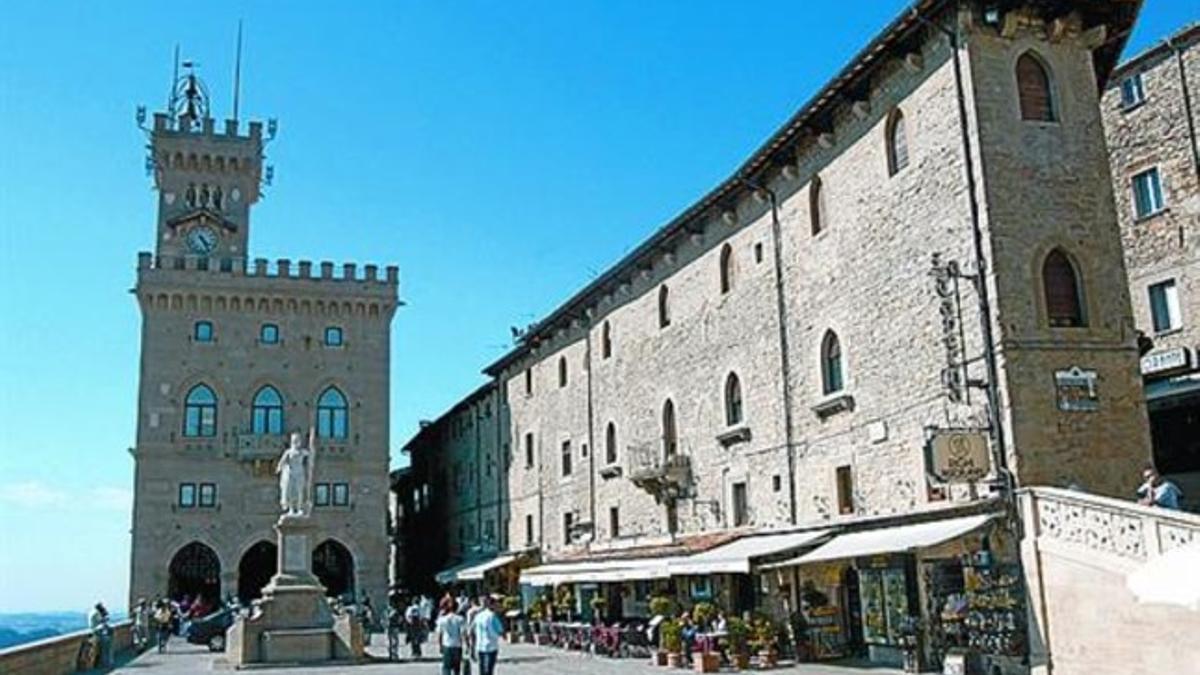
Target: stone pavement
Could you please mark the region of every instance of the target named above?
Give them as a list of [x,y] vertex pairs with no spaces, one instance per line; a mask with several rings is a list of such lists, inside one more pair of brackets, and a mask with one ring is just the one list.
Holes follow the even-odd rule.
[[[641,659],[611,659],[527,644],[502,645],[497,675],[516,673],[524,675],[666,675],[673,672],[689,672],[656,667]],[[157,654],[153,650],[118,668],[116,672],[132,675],[141,672],[150,675],[168,675],[234,671],[233,667],[219,654],[212,654],[204,647],[186,644],[180,639],[170,645],[167,654]],[[425,649],[426,656],[419,662],[405,661],[390,663],[385,660],[377,660],[361,665],[335,665],[315,667],[255,668],[271,672],[303,673],[310,672],[325,675],[368,675],[372,673],[395,673],[399,675],[440,675],[439,663],[432,655],[432,650]],[[779,675],[894,675],[903,671],[893,669],[817,664],[804,664],[772,670]],[[377,637],[369,651],[378,657],[385,642]],[[721,672],[737,672],[727,669]]]

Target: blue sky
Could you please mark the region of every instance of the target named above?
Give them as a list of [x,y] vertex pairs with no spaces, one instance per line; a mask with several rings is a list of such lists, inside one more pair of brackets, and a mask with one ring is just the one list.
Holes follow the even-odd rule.
[[[279,117],[280,137],[267,149],[277,177],[251,218],[251,256],[399,264],[406,306],[395,316],[391,407],[393,464],[420,419],[434,417],[481,381],[480,368],[506,351],[510,325],[531,323],[722,179],[906,4],[904,0],[847,3],[843,0],[772,1],[759,3],[660,1],[358,3],[347,9],[336,3],[55,3],[8,0],[0,6],[0,340],[0,611],[78,609],[100,599],[123,606],[128,568],[128,537],[140,318],[131,295],[136,251],[152,247],[155,200],[143,168],[145,138],[133,123],[136,104],[161,109],[168,91],[173,45],[199,63],[221,117],[228,113],[236,20],[245,19],[242,118]],[[1149,0],[1130,49],[1140,49],[1197,16],[1182,0]]]

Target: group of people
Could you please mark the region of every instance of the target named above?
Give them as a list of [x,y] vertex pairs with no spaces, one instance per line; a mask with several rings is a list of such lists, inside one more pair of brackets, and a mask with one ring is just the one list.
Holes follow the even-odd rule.
[[727,619],[723,611],[719,611],[707,624],[694,621],[689,611],[683,611],[677,619],[681,629],[680,635],[683,648],[685,661],[690,664],[692,652],[694,651],[698,637],[703,633],[710,633],[716,635],[723,635],[727,632],[728,626]]
[[422,658],[422,647],[432,634],[439,652],[442,675],[470,675],[473,663],[478,665],[479,675],[494,675],[496,667],[500,639],[504,632],[503,622],[497,612],[495,599],[487,595],[473,600],[462,594],[456,598],[447,592],[436,606],[436,617],[433,599],[422,594],[407,601],[396,596],[390,604],[388,618],[389,658],[398,660],[400,636],[404,636],[413,660]]
[[151,604],[144,598],[139,598],[135,604],[131,613],[134,649],[138,651],[146,650],[153,644],[159,653],[165,653],[171,634],[186,636],[190,622],[208,615],[218,608],[201,595],[193,597],[185,595],[178,601],[163,597],[156,598]]

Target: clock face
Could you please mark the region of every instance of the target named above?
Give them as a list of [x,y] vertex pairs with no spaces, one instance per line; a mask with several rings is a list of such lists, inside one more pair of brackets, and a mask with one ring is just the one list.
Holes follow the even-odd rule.
[[189,250],[194,254],[207,255],[211,253],[215,250],[218,240],[218,234],[211,228],[202,226],[191,229],[188,233],[186,239]]

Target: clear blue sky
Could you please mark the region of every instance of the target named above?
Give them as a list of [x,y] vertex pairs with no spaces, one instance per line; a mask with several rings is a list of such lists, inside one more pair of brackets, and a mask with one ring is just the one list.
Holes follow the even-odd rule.
[[[538,318],[720,180],[907,4],[906,0],[727,2],[660,1],[362,3],[334,10],[336,3],[52,3],[9,0],[0,6],[0,337],[0,611],[85,608],[97,599],[123,606],[128,563],[128,532],[140,318],[131,295],[136,251],[152,247],[155,198],[143,169],[145,139],[133,123],[136,104],[162,107],[168,89],[173,45],[199,63],[221,117],[228,113],[236,22],[245,19],[242,117],[280,119],[280,138],[267,149],[277,179],[252,216],[251,256],[399,264],[406,307],[395,316],[391,407],[393,464],[420,419],[434,417],[483,380],[478,370],[507,349],[510,326]],[[1195,17],[1195,4],[1181,0],[1149,0],[1131,49],[1142,48]]]

